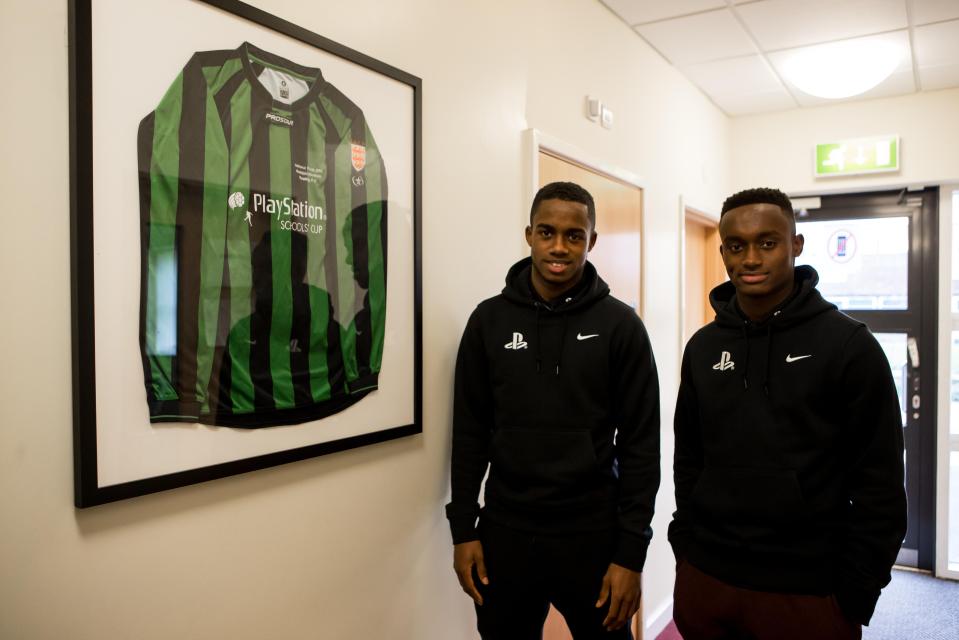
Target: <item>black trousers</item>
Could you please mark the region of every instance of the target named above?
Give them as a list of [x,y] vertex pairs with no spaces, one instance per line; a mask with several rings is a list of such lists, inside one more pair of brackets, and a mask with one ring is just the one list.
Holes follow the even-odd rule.
[[514,530],[485,520],[480,522],[480,533],[490,585],[484,586],[474,577],[485,603],[481,606],[476,606],[478,629],[483,640],[540,640],[550,603],[562,614],[575,640],[633,640],[628,626],[613,632],[606,632],[601,625],[608,611],[608,602],[598,609],[595,605],[616,544],[616,533],[612,531],[550,536],[533,535]]

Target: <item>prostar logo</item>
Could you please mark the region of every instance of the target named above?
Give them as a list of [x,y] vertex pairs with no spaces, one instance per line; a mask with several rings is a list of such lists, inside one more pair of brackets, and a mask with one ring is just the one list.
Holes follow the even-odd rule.
[[731,354],[727,351],[722,351],[720,361],[712,366],[712,369],[720,371],[725,371],[734,369],[735,363],[731,359]]
[[235,209],[243,207],[245,203],[245,198],[242,192],[237,191],[229,195],[228,200],[228,204],[231,209]]
[[505,344],[505,349],[512,350],[527,349],[527,343],[521,333],[515,332],[512,335],[512,341]]
[[290,127],[292,127],[294,123],[292,119],[271,112],[267,112],[265,115],[266,119],[277,124],[281,124]]

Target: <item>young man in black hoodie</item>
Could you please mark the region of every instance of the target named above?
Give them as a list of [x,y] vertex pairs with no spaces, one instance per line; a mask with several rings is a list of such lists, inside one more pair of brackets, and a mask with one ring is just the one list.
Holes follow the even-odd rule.
[[709,294],[717,318],[693,336],[685,349],[675,419],[675,487],[677,508],[668,533],[678,561],[673,615],[685,640],[730,638],[831,640],[861,637],[861,625],[868,623],[882,587],[886,585],[906,528],[901,412],[888,361],[867,327],[843,314],[815,290],[819,275],[809,266],[793,267],[803,248],[803,236],[797,235],[791,202],[782,192],[772,189],[752,189],[732,195],[723,205],[720,222],[721,254],[730,279]]
[[[631,638],[627,622],[639,607],[641,574],[651,533],[650,525],[659,478],[659,408],[657,371],[645,328],[634,310],[615,299],[586,257],[596,241],[594,201],[588,192],[573,183],[552,183],[540,189],[533,202],[526,237],[532,255],[510,268],[502,294],[481,303],[468,320],[456,361],[451,476],[452,498],[447,508],[454,544],[454,567],[463,590],[475,600],[478,628],[484,640],[540,638],[550,602],[562,613],[576,640]],[[480,487],[488,468],[483,510],[477,503]]]

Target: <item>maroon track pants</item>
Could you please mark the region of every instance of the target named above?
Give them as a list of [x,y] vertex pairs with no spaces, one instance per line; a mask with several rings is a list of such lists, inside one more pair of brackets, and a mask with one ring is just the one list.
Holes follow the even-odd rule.
[[684,560],[678,565],[675,585],[673,618],[684,640],[860,640],[862,635],[861,626],[847,620],[840,610],[834,596],[799,595],[757,591],[731,586],[702,572]]

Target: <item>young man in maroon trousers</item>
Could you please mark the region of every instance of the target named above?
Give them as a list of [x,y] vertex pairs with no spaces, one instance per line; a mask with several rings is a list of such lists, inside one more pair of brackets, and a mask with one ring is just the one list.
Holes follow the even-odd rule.
[[732,195],[723,205],[720,223],[721,252],[730,280],[710,292],[717,319],[693,335],[684,354],[675,420],[675,487],[677,508],[668,533],[678,561],[673,616],[685,640],[750,638],[760,640],[844,640],[861,638],[861,625],[868,623],[882,587],[886,585],[906,528],[901,412],[888,361],[867,327],[840,312],[816,291],[818,276],[812,267],[793,265],[803,248],[803,237],[797,234],[790,200],[775,189],[753,189]]

